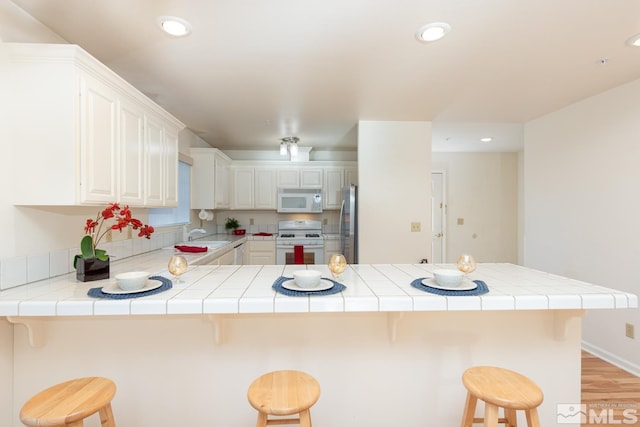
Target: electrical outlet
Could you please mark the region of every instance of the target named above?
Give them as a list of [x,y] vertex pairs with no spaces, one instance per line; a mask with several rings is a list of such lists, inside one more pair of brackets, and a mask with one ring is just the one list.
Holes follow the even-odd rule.
[[421,230],[421,223],[419,222],[412,222],[411,225],[411,232],[420,232]]
[[250,218],[249,221],[249,225],[254,225],[254,218]]
[[629,323],[626,323],[625,326],[625,333],[626,337],[631,338],[629,339],[634,339],[635,337],[634,325]]
[[112,242],[112,230],[110,229],[106,232],[105,237],[105,241],[108,242]]

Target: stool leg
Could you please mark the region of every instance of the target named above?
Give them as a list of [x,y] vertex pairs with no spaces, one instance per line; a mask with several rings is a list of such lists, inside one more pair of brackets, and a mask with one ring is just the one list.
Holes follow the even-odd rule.
[[461,427],[472,427],[477,402],[477,398],[471,395],[471,393],[467,393],[466,401],[464,409]]
[[497,427],[498,423],[498,407],[492,404],[485,402],[484,425],[484,427]]
[[512,409],[509,409],[505,408],[504,411],[505,411],[506,427],[517,427],[517,419],[516,410]]
[[525,411],[526,415],[527,423],[528,427],[540,427],[540,423],[536,407]]
[[267,425],[267,415],[266,413],[258,412],[257,424],[255,425],[258,427],[266,427]]
[[310,411],[308,409],[303,411],[299,414],[300,423],[300,427],[312,427],[311,419],[310,415]]
[[103,427],[116,427],[114,417],[112,412],[112,408],[110,403],[100,409],[99,414],[102,426]]

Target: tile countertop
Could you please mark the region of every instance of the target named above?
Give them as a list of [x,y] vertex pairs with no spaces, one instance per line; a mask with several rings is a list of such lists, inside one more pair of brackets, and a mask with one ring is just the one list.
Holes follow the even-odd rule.
[[[428,264],[398,264],[350,265],[340,280],[347,288],[341,293],[324,296],[289,297],[275,292],[271,287],[275,279],[282,275],[288,276],[301,266],[287,265],[224,265],[220,266],[190,265],[188,270],[170,290],[146,297],[126,299],[95,299],[87,296],[87,291],[93,287],[104,286],[114,279],[82,283],[76,281],[72,274],[14,288],[0,292],[0,316],[74,316],[220,314],[355,312],[468,311],[505,310],[565,310],[634,308],[639,305],[636,295],[511,264],[488,264],[480,264],[469,278],[484,280],[490,289],[489,293],[479,296],[443,296],[432,294],[413,288],[410,284],[413,279],[430,276],[430,272],[437,267],[453,268],[453,265],[439,266]],[[170,253],[165,249],[113,263],[111,276],[124,271],[143,270],[170,278],[165,266]],[[326,265],[310,265],[306,267],[322,271],[324,277],[331,277]]]

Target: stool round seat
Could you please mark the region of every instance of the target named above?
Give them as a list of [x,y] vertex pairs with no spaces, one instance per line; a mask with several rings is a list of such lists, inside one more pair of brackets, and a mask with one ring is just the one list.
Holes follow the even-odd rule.
[[[488,366],[477,366],[468,369],[463,373],[462,380],[467,392],[467,400],[463,417],[462,427],[470,427],[472,423],[483,422],[485,426],[495,426],[499,423],[504,423],[508,426],[517,426],[516,415],[517,410],[524,410],[529,427],[539,427],[537,408],[543,402],[543,394],[537,384],[522,374],[503,368]],[[485,418],[473,418],[477,400],[482,400],[485,404]],[[498,408],[503,408],[505,414],[504,418],[498,418]]]
[[[267,373],[254,380],[248,390],[247,396],[250,403],[258,412],[258,427],[262,427],[273,424],[287,424],[296,423],[306,427],[311,427],[310,408],[319,400],[320,386],[316,379],[310,375],[300,371],[290,370],[281,370]],[[268,415],[284,416],[298,414],[298,417],[293,419],[268,419]]]
[[102,427],[116,427],[111,407],[111,402],[115,394],[116,388],[115,383],[107,378],[97,377],[87,377],[72,380],[55,385],[40,392],[29,399],[23,406],[20,412],[20,420],[25,426],[42,427],[51,427],[66,426],[81,427],[84,419],[99,412]]

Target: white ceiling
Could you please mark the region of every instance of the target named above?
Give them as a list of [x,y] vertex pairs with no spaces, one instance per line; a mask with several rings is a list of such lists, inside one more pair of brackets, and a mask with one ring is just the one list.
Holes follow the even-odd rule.
[[[224,149],[276,149],[279,137],[299,136],[301,145],[322,149],[355,149],[358,120],[434,121],[433,150],[518,150],[522,145],[522,123],[615,86],[640,78],[640,49],[627,46],[624,41],[640,31],[640,0],[122,0],[13,0],[18,5],[69,42],[80,45],[173,114],[211,145]],[[155,20],[160,15],[176,15],[190,22],[194,30],[189,37],[177,39],[164,36]],[[413,35],[421,25],[435,21],[449,22],[453,30],[442,41],[429,44],[417,43]],[[494,136],[492,143],[478,142],[481,136]]]

